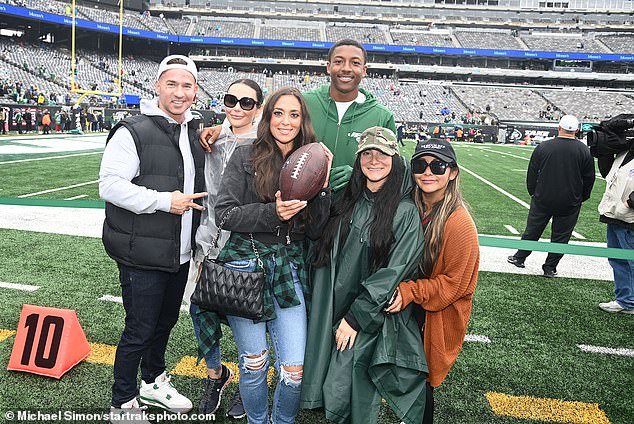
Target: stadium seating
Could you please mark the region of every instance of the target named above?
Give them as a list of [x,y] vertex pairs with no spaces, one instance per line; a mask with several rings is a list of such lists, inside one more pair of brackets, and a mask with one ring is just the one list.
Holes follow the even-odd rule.
[[[487,112],[487,106],[491,107],[489,112],[500,120],[519,121],[541,121],[545,119],[539,116],[539,111],[546,111],[548,106],[549,102],[533,90],[501,87],[493,87],[470,85],[456,85],[454,88],[454,93],[459,96],[464,103],[475,113],[482,113]],[[560,117],[556,115],[552,119]]]
[[195,25],[192,35],[199,36],[220,37],[253,38],[255,35],[255,26],[252,22],[242,21],[214,20],[201,17]]
[[440,33],[433,33],[428,31],[420,30],[390,29],[390,34],[394,44],[399,45],[415,45],[424,46],[447,47],[459,47],[454,45],[453,41],[449,32],[444,34]]
[[264,39],[287,40],[313,41],[321,39],[320,29],[312,27],[315,24],[311,23],[304,23],[303,27],[301,22],[282,22],[268,21],[260,27],[260,34],[259,38]]
[[575,52],[602,53],[607,51],[604,47],[593,39],[587,37],[583,37],[579,35],[559,35],[555,34],[549,35],[527,35],[522,34],[521,38],[524,42],[531,50],[542,51]]
[[330,23],[326,27],[326,41],[330,41],[333,42],[345,38],[358,40],[363,43],[367,43],[390,44],[386,33],[388,28],[382,29],[377,26],[370,27],[357,25],[346,25]]
[[581,121],[590,122],[595,122],[615,116],[622,113],[632,113],[634,110],[634,99],[618,93],[610,93],[591,91],[581,91],[577,90],[573,91],[555,90],[539,90],[543,96],[553,103],[558,105],[565,113],[577,116]]
[[599,36],[599,40],[615,53],[628,53],[630,54],[634,53],[634,34],[626,34],[622,35]]
[[458,30],[453,32],[462,47],[467,48],[494,49],[524,50],[525,48],[516,38],[511,35],[510,30],[497,31],[489,30],[470,31]]

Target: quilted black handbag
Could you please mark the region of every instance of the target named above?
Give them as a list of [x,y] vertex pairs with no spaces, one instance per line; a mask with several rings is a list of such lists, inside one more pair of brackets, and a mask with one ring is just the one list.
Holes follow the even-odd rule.
[[[239,316],[248,319],[259,320],[263,317],[264,309],[264,289],[265,277],[263,265],[255,245],[252,234],[250,233],[251,244],[257,260],[257,264],[261,271],[251,272],[244,272],[228,268],[208,256],[203,259],[202,270],[199,275],[194,291],[191,297],[191,302],[204,309],[216,312],[225,315]],[[237,207],[230,210],[225,216],[219,226],[216,237],[212,244],[217,248],[217,244],[223,226],[229,216]]]

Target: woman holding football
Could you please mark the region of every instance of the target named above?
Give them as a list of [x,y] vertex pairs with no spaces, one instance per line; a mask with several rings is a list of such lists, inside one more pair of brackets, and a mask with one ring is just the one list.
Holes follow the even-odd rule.
[[309,409],[324,408],[327,419],[340,423],[374,423],[383,397],[402,421],[422,422],[425,398],[426,363],[419,353],[423,351],[422,340],[410,307],[397,315],[386,314],[385,310],[401,281],[413,277],[422,252],[423,234],[418,212],[411,196],[412,180],[400,155],[396,137],[390,129],[372,126],[361,134],[350,181],[333,204],[330,219],[324,229],[317,254],[312,281],[312,292],[301,407]]
[[[299,147],[316,141],[304,99],[296,88],[283,88],[271,94],[264,106],[255,141],[252,145],[238,146],[228,163],[222,179],[215,209],[216,223],[225,220],[224,228],[232,233],[217,259],[227,267],[244,271],[254,271],[259,267],[253,247],[258,251],[265,274],[264,317],[259,321],[233,316],[227,316],[238,349],[240,373],[240,391],[249,424],[269,424],[268,392],[269,346],[266,335],[268,329],[276,356],[275,366],[279,376],[275,391],[270,419],[275,423],[293,423],[298,410],[303,371],[306,332],[306,307],[304,295],[307,285],[307,271],[304,263],[306,238],[317,238],[328,218],[330,203],[330,191],[326,177],[322,189],[312,201],[291,200],[283,201],[278,188],[280,171],[286,158]],[[326,150],[329,171],[333,156]]]

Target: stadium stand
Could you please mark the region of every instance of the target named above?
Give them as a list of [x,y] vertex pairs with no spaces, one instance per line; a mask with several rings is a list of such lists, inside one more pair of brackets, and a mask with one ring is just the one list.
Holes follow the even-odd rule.
[[376,25],[375,26],[349,25],[330,22],[326,27],[326,41],[330,41],[333,42],[341,39],[348,38],[356,39],[363,43],[369,43],[390,44],[388,38],[388,27]]
[[583,121],[594,122],[609,118],[617,115],[621,113],[632,113],[634,110],[634,99],[618,93],[573,90],[575,91],[553,90],[539,90],[545,98],[557,105],[567,114],[572,114],[578,117]]
[[229,20],[214,20],[201,17],[195,25],[194,29],[192,34],[198,36],[222,37],[253,38],[255,35],[255,25],[251,22],[235,20],[227,21]]
[[459,42],[461,47],[468,48],[495,49],[525,50],[525,47],[511,34],[511,30],[497,30],[499,31],[480,29],[474,29],[469,31],[461,30],[454,31],[453,33]]
[[408,30],[398,28],[400,29],[390,29],[390,35],[393,41],[393,44],[400,45],[413,45],[426,46],[449,47],[459,47],[454,44],[449,30],[444,33],[439,33],[420,30]]
[[542,112],[550,112],[548,108],[550,104],[552,110],[558,107],[551,104],[538,93],[530,89],[522,89],[506,87],[492,87],[469,85],[457,85],[453,87],[453,91],[470,109],[473,113],[489,113],[503,121],[507,120],[512,121],[526,121],[557,120],[561,114],[557,113],[552,114],[549,120]]
[[615,53],[634,53],[634,34],[624,34],[620,35],[600,35],[599,40],[611,50]]
[[576,52],[585,52],[594,53],[607,52],[604,47],[593,39],[588,37],[582,37],[581,34],[551,34],[547,35],[543,34],[537,35],[522,34],[521,38],[530,50],[543,51]]
[[268,21],[263,25],[261,25],[259,38],[265,39],[286,40],[317,41],[322,39],[320,30],[318,28],[314,28],[315,24],[311,22],[294,21],[290,22],[286,21]]

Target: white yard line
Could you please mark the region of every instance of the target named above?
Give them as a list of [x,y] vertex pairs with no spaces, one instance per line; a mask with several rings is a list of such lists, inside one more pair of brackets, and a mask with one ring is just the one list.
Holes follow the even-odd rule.
[[[99,300],[123,304],[123,302],[122,297],[109,295],[103,295],[97,300]],[[187,305],[183,305],[179,308],[181,312],[187,312],[189,311],[189,307]]]
[[578,239],[585,240],[586,238],[577,232],[575,231],[573,231],[572,234],[572,236]]
[[597,346],[579,344],[577,346],[581,351],[589,353],[594,353],[615,355],[622,356],[634,357],[634,349],[624,348],[612,348]]
[[481,335],[467,334],[465,337],[465,341],[472,342],[491,343],[491,341],[489,337]]
[[74,200],[86,197],[89,195],[83,194],[81,195],[74,196],[72,197],[66,198],[63,200]]
[[497,150],[487,149],[485,148],[481,150],[483,150],[496,153],[503,155],[512,157],[528,161],[531,159],[525,157],[512,154],[498,151]]
[[5,282],[0,282],[0,288],[19,290],[23,291],[32,292],[37,290],[41,287],[39,286],[30,285],[24,284],[11,283]]
[[515,196],[489,181],[463,166],[460,166],[460,170],[461,169],[493,188],[523,206],[527,209],[530,209],[530,205]]
[[93,180],[95,181],[91,181],[63,187],[56,188],[28,194],[18,196],[18,198],[25,198],[48,193],[65,190],[67,189],[79,187],[92,184],[98,183],[99,180]]
[[510,225],[506,225],[505,223],[504,227],[511,233],[515,235],[519,235],[520,234],[519,231],[512,226]]
[[91,155],[102,154],[104,151],[98,151],[100,152],[82,153],[65,155],[45,157],[29,159],[24,159],[8,161],[0,162],[0,165],[27,162],[47,160],[55,159],[59,159],[71,157]]

